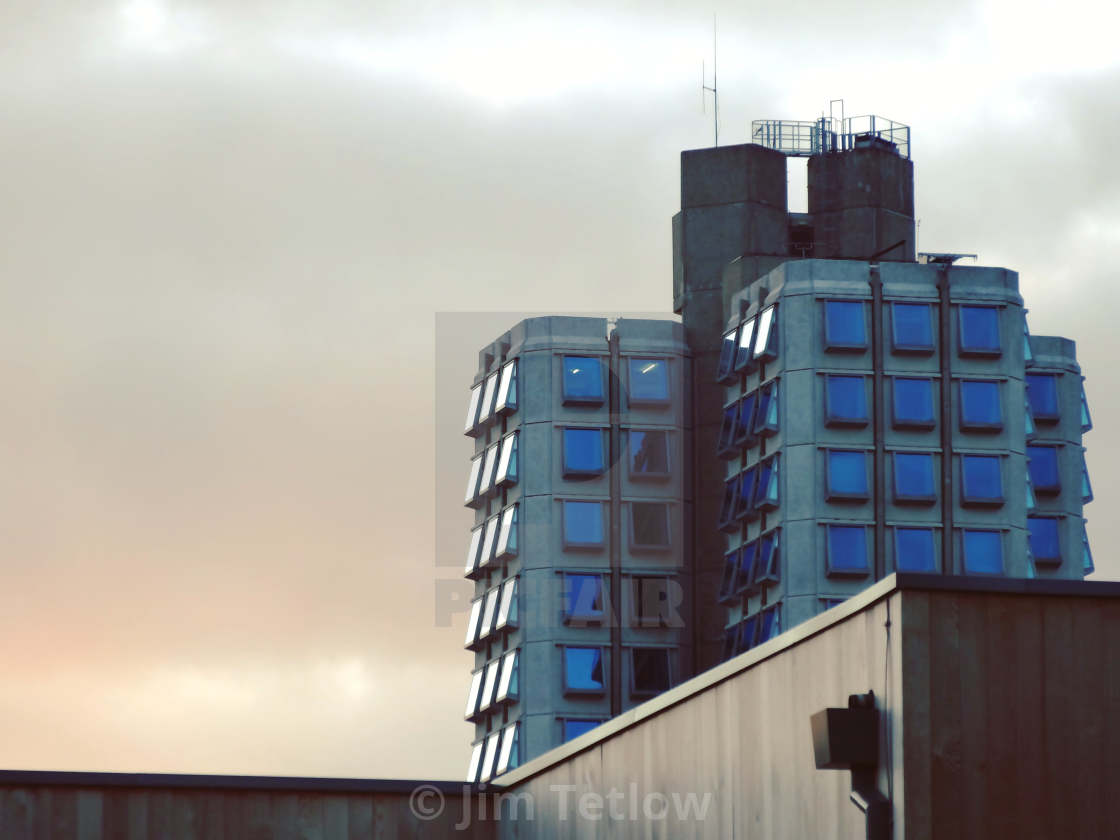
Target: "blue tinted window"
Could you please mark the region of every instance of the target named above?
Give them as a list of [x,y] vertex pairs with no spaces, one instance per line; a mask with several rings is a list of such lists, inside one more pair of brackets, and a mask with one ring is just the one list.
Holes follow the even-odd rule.
[[726,529],[733,519],[740,480],[739,476],[735,476],[725,483],[724,494],[721,509],[719,525],[720,529]]
[[756,404],[756,393],[752,393],[741,399],[735,434],[734,442],[739,445],[752,441],[753,437],[751,428]]
[[865,376],[827,375],[826,380],[826,419],[827,423],[854,425],[865,425],[868,420]]
[[736,549],[726,555],[725,560],[724,572],[720,588],[720,599],[722,600],[730,597],[735,592],[740,550]]
[[1082,558],[1083,574],[1088,575],[1095,571],[1095,566],[1091,552],[1090,544],[1087,537],[1087,531],[1085,527],[1085,521],[1082,519]]
[[564,428],[563,436],[564,473],[569,474],[597,474],[602,472],[605,466],[604,461],[603,431],[599,429],[584,429]]
[[601,721],[588,719],[564,719],[563,724],[563,738],[564,742],[572,740],[600,725]]
[[1027,395],[1032,414],[1036,421],[1055,421],[1059,419],[1059,408],[1057,378],[1056,374],[1034,374],[1028,373],[1026,377]]
[[827,525],[827,537],[828,567],[831,572],[866,572],[868,568],[868,557],[866,535],[866,528],[862,526]]
[[1093,494],[1087,468],[1087,464],[1085,460],[1084,451],[1081,454],[1081,499],[1083,503],[1090,503],[1093,499]]
[[669,400],[668,366],[664,359],[647,359],[633,358],[629,360],[630,382],[630,402],[664,402]]
[[867,343],[864,305],[862,301],[825,301],[825,347],[836,349],[864,349]]
[[1060,476],[1059,472],[1057,446],[1037,446],[1027,445],[1027,450],[1029,477],[1036,493],[1045,494],[1054,494],[1060,492]]
[[756,563],[756,582],[766,581],[777,582],[779,578],[779,566],[780,554],[779,531],[775,530],[763,536],[759,542],[759,551]]
[[1083,383],[1080,392],[1080,424],[1082,433],[1092,430],[1092,422]]
[[983,530],[965,530],[962,536],[964,569],[967,573],[988,574],[1003,574],[1002,538],[999,531]]
[[599,546],[603,544],[604,536],[601,502],[563,501],[565,541],[567,545],[576,547],[583,546]]
[[778,333],[776,315],[778,309],[775,305],[761,312],[758,318],[756,334],[754,340],[752,358],[757,359],[762,358],[771,359],[776,357],[778,353],[778,344],[777,337]]
[[757,644],[760,645],[773,638],[781,632],[777,606],[776,606],[761,613],[761,623],[759,629],[758,640]]
[[565,663],[565,689],[573,691],[600,692],[605,688],[602,651],[599,647],[564,647]]
[[933,335],[932,322],[929,304],[920,303],[892,303],[893,346],[895,350],[906,351],[933,351]]
[[722,380],[728,377],[732,371],[732,366],[734,361],[737,344],[738,327],[724,334],[722,343],[718,369],[717,374],[717,378]]
[[894,528],[896,569],[905,572],[932,572],[936,570],[933,530],[929,528],[900,528]]
[[736,500],[735,513],[736,518],[740,518],[746,515],[751,509],[751,499],[756,479],[757,467],[751,467],[745,471],[741,475],[739,486],[739,493]]
[[736,434],[738,421],[739,409],[739,403],[737,402],[724,409],[723,418],[719,442],[719,452],[725,452],[731,448]]
[[926,453],[907,453],[897,452],[893,454],[894,480],[894,492],[896,501],[932,501],[935,497],[935,487],[933,455]]
[[757,626],[757,616],[751,616],[739,624],[738,653],[749,651],[755,644],[755,634]]
[[739,335],[739,341],[734,363],[734,370],[738,372],[754,369],[754,365],[750,364],[751,358],[751,347],[756,329],[756,318],[751,318],[742,325]]
[[827,456],[828,492],[830,496],[853,498],[867,498],[868,492],[866,461],[866,453],[861,451],[828,450]]
[[1000,503],[1003,499],[1000,457],[983,455],[962,455],[962,500],[966,503]]
[[1002,414],[999,382],[984,380],[961,380],[960,385],[961,406],[960,411],[961,429],[997,429],[1002,427]]
[[751,586],[754,580],[758,542],[753,542],[741,547],[738,578],[738,588],[740,591]]
[[565,597],[565,615],[571,619],[583,619],[600,618],[603,613],[603,581],[600,575],[580,574],[565,574],[564,581],[566,586]]
[[563,396],[566,401],[577,402],[599,403],[603,401],[603,380],[600,360],[596,357],[574,356],[564,356]]
[[928,428],[934,425],[933,387],[931,379],[896,377],[893,381],[893,409],[895,426]]
[[752,502],[752,506],[757,509],[771,510],[777,507],[779,499],[778,460],[776,455],[759,465]]
[[963,353],[998,354],[1001,350],[999,326],[999,311],[996,307],[980,306],[962,306],[960,308],[960,348]]
[[1030,549],[1035,562],[1060,562],[1061,558],[1058,519],[1047,517],[1028,517],[1028,522]]
[[753,427],[754,434],[764,434],[778,431],[779,425],[779,415],[778,382],[774,380],[760,389]]

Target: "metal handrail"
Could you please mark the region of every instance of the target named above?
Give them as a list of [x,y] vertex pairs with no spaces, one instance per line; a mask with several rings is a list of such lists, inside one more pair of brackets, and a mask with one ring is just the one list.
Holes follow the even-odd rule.
[[889,148],[905,158],[910,158],[910,126],[876,115],[865,115],[840,119],[822,117],[813,121],[779,120],[756,120],[752,122],[752,142],[781,152],[789,156],[805,156],[846,151],[872,145]]

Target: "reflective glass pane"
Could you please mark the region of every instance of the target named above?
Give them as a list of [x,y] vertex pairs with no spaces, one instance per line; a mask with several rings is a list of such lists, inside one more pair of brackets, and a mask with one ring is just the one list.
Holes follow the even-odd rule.
[[779,488],[778,457],[775,456],[760,464],[752,502],[753,507],[761,509],[772,509],[778,505],[779,499]]
[[720,598],[723,599],[729,597],[734,592],[738,565],[739,552],[737,548],[725,556],[723,576],[721,580],[720,593]]
[[603,616],[603,581],[601,576],[589,574],[564,574],[565,590],[565,615],[570,619],[597,619]]
[[756,359],[765,356],[776,356],[776,340],[777,333],[774,323],[776,308],[772,306],[762,311],[759,316],[757,332],[752,357]]
[[716,378],[723,379],[731,374],[736,353],[737,343],[738,329],[733,329],[724,334],[722,343],[718,369]]
[[828,488],[830,495],[853,497],[866,497],[868,493],[866,462],[866,453],[861,451],[829,450],[827,454],[828,460]]
[[912,500],[932,500],[935,494],[933,454],[923,453],[907,453],[897,452],[893,454],[894,477],[894,488],[896,499],[901,501]]
[[724,494],[721,506],[720,523],[721,528],[731,521],[738,496],[738,489],[740,481],[739,475],[725,482]]
[[495,410],[499,412],[507,412],[517,409],[517,360],[512,360],[504,365],[501,371],[500,382],[498,389],[497,400]]
[[514,722],[503,729],[502,741],[496,774],[500,775],[516,768],[519,763],[519,722]]
[[483,528],[479,527],[472,530],[466,561],[463,573],[468,575],[474,571],[478,564],[479,554],[482,542]]
[[1036,562],[1060,562],[1061,556],[1058,519],[1051,517],[1037,517],[1029,516],[1028,522],[1030,551]]
[[736,402],[724,409],[719,442],[718,446],[720,451],[729,449],[732,445],[738,428],[739,402]]
[[772,531],[762,537],[759,543],[759,553],[757,561],[757,567],[756,580],[767,579],[776,581],[778,577],[778,571],[777,567],[779,556],[778,531]]
[[739,634],[737,648],[738,652],[741,653],[748,651],[755,645],[755,638],[757,627],[757,615],[753,615],[743,621],[739,625]]
[[1058,379],[1056,374],[1045,374],[1027,373],[1026,378],[1026,386],[1028,402],[1035,420],[1040,421],[1055,421],[1059,419]]
[[1029,403],[1025,407],[1025,413],[1024,422],[1025,434],[1028,438],[1036,433],[1036,429]]
[[892,304],[893,345],[896,350],[929,351],[933,349],[933,333],[930,306],[924,303],[896,303]]
[[827,525],[827,536],[828,566],[831,571],[866,571],[868,567],[866,528],[863,526]]
[[485,781],[492,778],[495,764],[497,758],[498,748],[501,733],[500,730],[494,732],[487,736],[482,766],[479,777],[480,781]]
[[1082,433],[1092,430],[1092,422],[1083,383],[1080,393],[1080,424]]
[[779,408],[778,391],[778,381],[773,381],[761,389],[758,393],[758,401],[753,428],[755,434],[779,431],[779,426],[778,412]]
[[1091,552],[1090,544],[1087,535],[1087,531],[1084,520],[1082,522],[1082,556],[1083,574],[1088,575],[1095,571],[1095,566]]
[[500,591],[499,587],[494,587],[486,593],[485,599],[479,631],[479,639],[486,638],[492,631],[497,609]]
[[668,433],[664,431],[651,431],[632,429],[628,433],[631,477],[656,476],[663,476],[669,473],[668,452]]
[[570,647],[564,647],[566,688],[570,690],[583,691],[603,691],[605,686],[602,651],[599,647]]
[[933,530],[928,528],[894,528],[896,569],[899,571],[914,572],[934,572],[936,567]]
[[501,449],[496,478],[496,484],[501,485],[509,484],[517,481],[518,462],[517,458],[518,450],[518,433],[514,432],[501,440]]
[[604,540],[602,508],[600,502],[563,501],[565,541],[570,546],[597,546],[602,545]]
[[603,379],[599,357],[565,356],[563,362],[563,396],[566,401],[603,402]]
[[480,768],[483,749],[484,745],[482,741],[473,746],[471,758],[469,764],[467,782],[473,782],[478,781],[478,776]]
[[1086,463],[1083,451],[1081,457],[1081,499],[1083,503],[1089,503],[1094,499]]
[[471,389],[470,393],[467,416],[465,423],[464,431],[469,432],[474,429],[478,421],[478,416],[483,388],[483,384],[480,383]]
[[999,310],[994,307],[961,305],[960,310],[960,349],[965,352],[992,354],[999,353],[1001,348],[999,329]]
[[632,547],[655,547],[660,548],[669,546],[669,515],[668,506],[663,503],[631,502],[630,506],[632,521],[632,532],[633,542]]
[[752,496],[756,478],[757,471],[757,467],[750,467],[741,474],[739,485],[739,493],[735,503],[735,512],[734,514],[737,518],[746,515],[750,509]]
[[512,625],[516,625],[517,621],[516,599],[518,578],[507,579],[502,585],[496,624],[498,630]]
[[633,687],[634,694],[653,694],[663,692],[671,686],[670,663],[669,650],[661,648],[634,648],[631,652],[632,659]]
[[988,574],[1003,574],[1002,539],[999,531],[985,530],[965,530],[962,535],[965,571],[969,573]]
[[465,503],[469,504],[476,499],[478,494],[479,480],[481,474],[484,455],[480,455],[472,460],[465,497]]
[[599,725],[602,721],[587,719],[578,719],[568,718],[563,721],[563,740],[566,742],[590,731]]
[[477,712],[478,706],[479,694],[481,690],[483,671],[477,671],[473,673],[468,695],[465,712],[465,717],[470,718]]
[[960,385],[961,406],[960,413],[961,429],[977,428],[994,429],[1002,427],[1002,413],[1000,395],[1000,386],[997,381],[983,380],[961,380]]
[[496,516],[490,518],[486,521],[484,535],[479,560],[479,567],[481,568],[486,566],[490,563],[494,556],[495,545],[500,527],[500,518]]
[[755,578],[755,567],[758,545],[757,541],[746,544],[741,547],[739,554],[739,565],[737,579],[738,582],[737,589],[741,591],[751,586]]
[[867,341],[864,308],[863,301],[825,301],[825,342],[827,347],[840,348],[865,348]]
[[777,607],[767,610],[761,613],[761,623],[759,629],[757,645],[760,645],[773,638],[780,632],[779,625],[777,618],[778,614]]
[[929,427],[934,424],[933,387],[931,379],[896,377],[893,381],[893,402],[894,422],[896,426],[906,426]]
[[826,377],[826,418],[829,423],[864,425],[868,420],[867,411],[866,378],[861,376],[830,375]]
[[669,400],[668,363],[663,359],[643,359],[633,358],[629,360],[630,380],[630,402],[663,402]]
[[563,436],[564,473],[569,474],[600,474],[605,467],[603,438],[604,434],[602,429],[586,429],[564,428]]
[[499,379],[499,374],[495,372],[487,377],[485,381],[485,388],[479,414],[479,422],[484,422],[492,416],[494,409],[494,405]]
[[997,456],[975,455],[962,455],[963,502],[998,502],[1003,500],[1001,473],[1001,458]]
[[752,340],[755,333],[756,322],[756,318],[751,318],[743,324],[742,328],[739,334],[739,341],[734,366],[736,371],[741,371],[746,368],[747,364],[750,360]]
[[743,444],[752,440],[752,424],[756,404],[757,392],[753,392],[743,398],[740,403],[735,432],[734,443]]
[[480,598],[471,602],[471,610],[468,619],[468,623],[464,645],[469,647],[476,641],[478,626],[482,608],[482,599]]
[[496,443],[487,448],[480,478],[479,493],[481,495],[488,493],[493,487],[496,473],[499,449],[499,444]]
[[494,694],[497,684],[500,667],[500,660],[493,660],[487,664],[483,684],[483,689],[479,706],[480,710],[484,710],[493,704]]
[[1028,467],[1031,483],[1036,493],[1045,494],[1053,494],[1060,492],[1060,476],[1058,462],[1058,449],[1054,446],[1027,445]]
[[516,698],[519,692],[518,681],[518,650],[514,649],[504,654],[501,661],[501,672],[498,687],[496,701],[502,701]]

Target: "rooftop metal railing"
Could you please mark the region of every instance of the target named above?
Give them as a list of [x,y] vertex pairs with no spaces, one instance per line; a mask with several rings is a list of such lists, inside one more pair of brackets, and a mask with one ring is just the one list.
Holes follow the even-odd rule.
[[891,150],[905,158],[910,158],[910,126],[876,115],[866,115],[841,119],[823,117],[813,121],[775,120],[757,120],[752,122],[752,142],[781,152],[789,156],[804,156],[849,151],[856,148],[877,147]]

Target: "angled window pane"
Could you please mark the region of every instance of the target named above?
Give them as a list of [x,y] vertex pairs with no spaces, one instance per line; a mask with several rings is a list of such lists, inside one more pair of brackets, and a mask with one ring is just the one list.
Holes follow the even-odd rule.
[[518,432],[513,432],[502,439],[496,478],[496,484],[501,487],[516,483],[518,476]]
[[479,568],[484,568],[489,565],[494,556],[495,545],[500,527],[500,518],[497,516],[487,518],[479,560]]
[[569,646],[564,648],[565,688],[568,691],[594,693],[604,692],[605,684],[602,650],[598,647],[581,647]]
[[631,358],[629,362],[630,382],[630,403],[667,403],[669,399],[668,362],[663,359],[651,359]]
[[666,503],[630,502],[632,548],[667,548],[670,544],[669,509]]
[[495,410],[500,414],[505,414],[516,410],[518,403],[517,380],[517,370],[518,364],[516,359],[506,363],[501,371]]
[[603,721],[591,719],[584,719],[566,718],[563,722],[563,738],[564,742],[572,740],[590,731],[599,725]]
[[478,627],[482,609],[483,599],[481,598],[472,601],[471,606],[464,645],[466,647],[470,647],[476,642],[478,635]]
[[1086,504],[1094,500],[1093,494],[1084,453],[1082,450],[1081,457],[1081,501]]
[[493,631],[493,625],[496,615],[500,591],[499,587],[494,587],[486,593],[485,599],[479,631],[479,640],[483,639],[490,635]]
[[518,678],[518,667],[519,663],[518,650],[514,649],[507,652],[502,656],[500,677],[495,702],[503,702],[517,699],[519,693]]
[[960,426],[962,430],[997,430],[1002,428],[1002,413],[999,382],[988,380],[960,380]]
[[896,302],[891,304],[892,314],[892,335],[893,349],[898,352],[930,352],[934,349],[931,310],[928,303],[900,303]]
[[723,337],[717,373],[717,381],[726,381],[732,374],[738,343],[738,327],[725,333]]
[[755,412],[757,392],[753,392],[743,397],[740,403],[733,443],[738,446],[753,443],[752,424]]
[[1093,427],[1083,382],[1080,391],[1080,426],[1083,433],[1090,431]]
[[502,511],[495,552],[496,557],[501,558],[516,555],[518,550],[518,503],[511,506]]
[[572,501],[563,501],[563,509],[565,542],[568,547],[601,547],[604,541],[604,532],[602,506],[600,502]]
[[737,401],[724,409],[718,446],[717,453],[723,455],[733,455],[733,445],[737,433],[740,402]]
[[1024,421],[1025,435],[1028,437],[1032,436],[1036,433],[1036,429],[1033,418],[1032,412],[1028,401],[1025,405],[1025,416]]
[[842,349],[864,350],[867,345],[867,339],[865,317],[865,307],[863,301],[841,301],[834,300],[825,302],[825,349]]
[[632,648],[631,653],[632,677],[632,694],[640,696],[658,694],[671,688],[670,654],[668,649],[660,648]]
[[604,615],[604,593],[603,580],[600,575],[568,573],[564,575],[564,614],[567,621],[576,622],[599,621]]
[[1095,571],[1095,566],[1091,552],[1090,545],[1087,535],[1085,520],[1082,520],[1082,561],[1083,573],[1087,576]]
[[486,781],[493,777],[493,771],[497,757],[499,743],[501,732],[499,730],[489,734],[486,738],[484,756],[479,778],[480,781]]
[[1054,446],[1034,445],[1027,445],[1028,467],[1030,480],[1036,494],[1045,495],[1053,495],[1059,493],[1061,488],[1058,460],[1058,447]]
[[779,414],[778,381],[774,380],[761,388],[758,394],[758,401],[752,428],[753,433],[767,435],[779,431]]
[[669,472],[668,432],[659,430],[646,430],[630,429],[628,434],[630,478],[658,478],[667,476]]
[[763,535],[759,542],[759,550],[755,570],[755,582],[760,584],[777,583],[780,579],[779,569],[780,551],[779,530],[774,530]]
[[1036,563],[1056,564],[1061,562],[1061,553],[1059,531],[1059,519],[1052,517],[1042,517],[1028,516],[1029,543],[1031,553]]
[[478,567],[480,550],[482,543],[482,537],[484,528],[481,526],[472,530],[467,555],[466,563],[464,569],[464,575],[470,575]]
[[578,475],[588,476],[601,474],[605,467],[603,438],[604,434],[603,429],[565,428],[563,432],[563,467],[565,476]]
[[962,465],[962,504],[1002,504],[1003,497],[1000,456],[976,455],[962,455],[961,459]]
[[906,572],[936,572],[936,563],[933,530],[929,528],[916,528],[896,527],[894,530],[896,570]]
[[497,768],[496,775],[501,775],[519,766],[519,722],[515,722],[505,727],[502,731],[502,739]]
[[482,711],[492,706],[500,668],[500,660],[496,659],[487,663],[483,683],[483,689],[480,699],[479,710]]
[[584,356],[564,356],[563,361],[563,398],[566,403],[600,404],[604,399],[604,388],[601,362],[598,357]]
[[1003,564],[1002,535],[998,530],[964,530],[962,535],[963,563],[966,573],[985,574],[1003,574]]
[[1025,505],[1028,512],[1033,510],[1037,505],[1029,472],[1028,470],[1026,481]]
[[1026,317],[1027,311],[1023,310],[1024,363],[1030,364],[1033,360],[1033,353],[1031,347],[1029,329]]
[[738,495],[735,501],[734,517],[739,520],[752,511],[751,502],[756,479],[757,467],[751,467],[742,473],[738,487],[739,491]]
[[934,458],[930,453],[911,453],[895,452],[892,457],[895,502],[931,502],[935,500]]
[[482,758],[484,743],[480,741],[473,746],[471,759],[469,763],[467,781],[471,783],[478,781]]
[[758,620],[757,614],[749,617],[738,625],[739,631],[737,643],[737,653],[745,653],[755,646],[755,642]]
[[868,421],[866,381],[864,376],[827,375],[825,385],[826,423],[834,425],[864,426]]
[[862,451],[827,450],[827,485],[829,498],[865,499],[868,495],[866,453]]
[[480,383],[471,388],[466,420],[464,430],[465,434],[470,434],[475,429],[478,424],[478,418],[484,384]]
[[760,464],[758,470],[758,475],[752,499],[752,505],[755,509],[764,510],[773,510],[777,508],[779,503],[779,465],[778,456],[776,455]]
[[1060,418],[1060,412],[1058,390],[1058,378],[1056,374],[1041,373],[1027,373],[1026,378],[1026,388],[1028,401],[1035,422],[1057,422]]
[[479,481],[481,475],[484,458],[484,453],[472,459],[468,483],[465,495],[465,504],[469,505],[474,502],[478,495]]
[[742,592],[751,588],[754,581],[758,546],[758,542],[754,541],[742,546],[739,553],[739,561],[736,592]]
[[486,495],[493,488],[498,459],[499,449],[499,444],[495,443],[487,448],[483,464],[482,472],[480,478],[479,495]]
[[962,305],[959,309],[960,343],[960,352],[967,354],[998,355],[1001,351],[998,307]]
[[485,381],[485,387],[479,413],[479,423],[486,423],[493,415],[497,388],[499,381],[499,374],[496,372],[489,375]]
[[771,306],[761,312],[758,318],[758,326],[752,354],[753,359],[775,358],[778,354],[777,341],[776,306]]
[[757,645],[761,645],[780,634],[781,630],[780,623],[779,607],[775,606],[772,608],[768,609],[761,613],[761,620],[759,629]]
[[502,584],[496,623],[496,629],[504,629],[508,627],[516,627],[518,623],[517,596],[518,578],[514,577],[507,580]]
[[728,599],[735,593],[739,555],[739,549],[736,549],[725,555],[724,570],[719,593],[719,597],[721,601]]
[[894,377],[893,382],[893,423],[895,427],[931,428],[935,425],[934,412],[933,385],[931,379],[921,378]]
[[869,569],[866,526],[837,525],[831,524],[827,526],[827,555],[828,571],[832,573],[866,573]]
[[672,596],[679,591],[678,585],[665,576],[644,576],[635,576],[631,579],[632,615],[632,622],[635,626],[648,627],[669,626],[669,622],[674,619]]
[[729,529],[733,523],[736,504],[739,494],[740,476],[735,476],[725,482],[724,491],[718,527],[723,530]]
[[739,341],[736,353],[734,368],[737,373],[750,367],[752,342],[756,329],[757,319],[752,317],[744,323],[739,334]]
[[468,720],[476,714],[478,710],[479,697],[482,685],[482,679],[483,673],[481,670],[473,672],[466,705],[465,716]]

